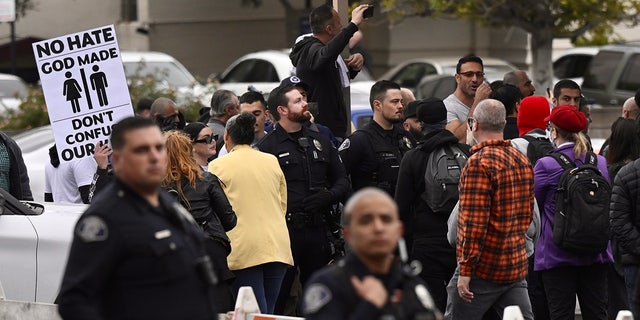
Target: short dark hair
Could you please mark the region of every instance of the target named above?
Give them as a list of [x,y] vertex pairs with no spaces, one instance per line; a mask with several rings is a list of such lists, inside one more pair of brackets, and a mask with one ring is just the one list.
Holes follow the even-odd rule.
[[112,128],[112,133],[110,138],[111,146],[113,150],[121,150],[126,143],[125,138],[125,134],[130,131],[150,127],[159,127],[152,119],[139,117],[128,117],[121,120],[115,124]]
[[136,110],[138,113],[144,110],[150,110],[153,102],[150,98],[144,97],[138,101],[136,108]]
[[249,91],[240,96],[239,99],[239,103],[244,103],[251,104],[257,101],[261,102],[264,108],[265,107],[266,109],[266,102],[262,93],[254,91]]
[[279,86],[273,89],[270,93],[268,99],[268,108],[271,114],[275,121],[280,121],[280,116],[277,111],[278,106],[287,106],[289,101],[285,94],[293,90],[298,90],[292,85],[286,85],[284,86]]
[[246,112],[241,113],[232,117],[228,120],[226,124],[225,129],[229,135],[230,139],[237,144],[245,144],[250,145],[253,141],[255,136],[254,129],[256,121],[256,117],[252,113]]
[[634,99],[637,106],[640,106],[640,87],[636,92],[634,96]]
[[557,99],[559,98],[560,93],[562,89],[576,89],[581,91],[581,89],[579,85],[574,81],[569,79],[562,79],[555,84],[553,90],[553,97]]
[[466,63],[471,62],[479,63],[484,70],[483,62],[481,58],[472,54],[469,54],[459,59],[459,60],[456,66],[456,73],[460,73],[461,69],[461,66]]
[[521,101],[522,97],[520,92],[518,88],[512,85],[503,85],[493,90],[489,96],[489,98],[497,100],[502,102],[505,107],[507,117],[513,113],[513,112],[517,103]]
[[324,4],[319,6],[312,10],[309,16],[309,21],[312,33],[315,34],[320,34],[324,33],[324,29],[327,24],[333,19],[333,7],[329,4]]
[[370,92],[369,102],[373,111],[374,100],[383,101],[386,95],[386,92],[390,89],[394,89],[401,90],[400,85],[392,81],[386,80],[379,80],[371,87]]

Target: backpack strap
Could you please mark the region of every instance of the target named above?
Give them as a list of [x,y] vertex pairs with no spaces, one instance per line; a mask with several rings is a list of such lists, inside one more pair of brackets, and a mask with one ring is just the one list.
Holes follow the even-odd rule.
[[557,161],[563,169],[564,170],[571,169],[576,167],[575,163],[564,154],[561,152],[555,152],[548,154]]
[[455,159],[459,166],[460,170],[462,170],[465,165],[460,158],[462,157],[466,157],[466,156],[463,151],[458,148],[457,148],[459,152],[455,153],[454,152],[451,145],[447,145],[445,146],[444,147],[445,153],[446,153],[448,157]]

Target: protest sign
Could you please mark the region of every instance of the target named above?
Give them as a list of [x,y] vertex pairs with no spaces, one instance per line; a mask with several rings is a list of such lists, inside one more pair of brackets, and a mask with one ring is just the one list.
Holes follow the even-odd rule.
[[108,143],[113,124],[125,117],[134,116],[114,27],[110,25],[33,43],[33,48],[57,148],[61,161],[72,161],[93,155],[94,146],[97,142]]

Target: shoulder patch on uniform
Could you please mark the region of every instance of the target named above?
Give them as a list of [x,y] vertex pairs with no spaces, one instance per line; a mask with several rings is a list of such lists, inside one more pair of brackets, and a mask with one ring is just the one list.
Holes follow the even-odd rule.
[[304,298],[304,312],[308,314],[315,313],[332,300],[332,294],[330,290],[325,285],[316,283],[309,286],[305,293]]
[[341,151],[349,148],[350,146],[350,139],[348,138],[346,138],[339,147],[338,150],[339,151]]
[[99,217],[95,216],[86,216],[79,221],[76,228],[75,232],[78,237],[85,242],[92,242],[103,241],[108,239],[108,229],[107,225],[104,220]]
[[431,296],[426,287],[422,284],[418,284],[415,288],[415,293],[418,299],[423,306],[427,309],[431,310],[435,310],[435,304]]

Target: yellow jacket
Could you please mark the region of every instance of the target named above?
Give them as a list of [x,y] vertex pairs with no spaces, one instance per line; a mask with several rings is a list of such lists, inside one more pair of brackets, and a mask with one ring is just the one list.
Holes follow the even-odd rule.
[[284,175],[275,156],[255,150],[247,145],[236,145],[228,154],[209,163],[208,170],[218,176],[222,186],[237,216],[237,226],[227,233],[231,242],[232,250],[227,259],[230,270],[237,270],[272,262],[278,262],[293,265],[289,236],[285,218],[287,203],[287,189]]

